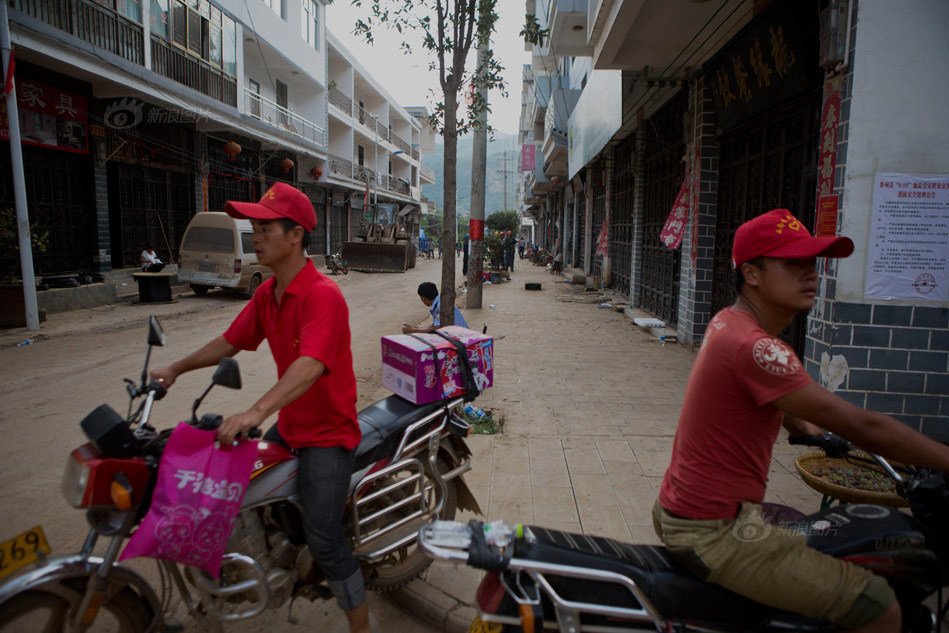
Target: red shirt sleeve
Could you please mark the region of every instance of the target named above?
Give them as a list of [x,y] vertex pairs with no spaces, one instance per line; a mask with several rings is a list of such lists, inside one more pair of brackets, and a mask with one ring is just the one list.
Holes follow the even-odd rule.
[[264,338],[265,334],[258,315],[258,298],[261,293],[257,293],[247,304],[231,324],[223,336],[228,343],[240,350],[255,351]]
[[338,351],[341,344],[348,344],[348,336],[343,336],[348,330],[348,309],[343,296],[335,284],[326,284],[317,292],[312,292],[307,296],[303,309],[303,319],[300,336],[299,356],[311,356],[324,365],[327,374],[332,372],[339,355]]
[[770,336],[762,336],[743,343],[737,351],[734,366],[738,382],[752,397],[758,406],[762,406],[803,387],[812,381],[794,351],[782,341]]

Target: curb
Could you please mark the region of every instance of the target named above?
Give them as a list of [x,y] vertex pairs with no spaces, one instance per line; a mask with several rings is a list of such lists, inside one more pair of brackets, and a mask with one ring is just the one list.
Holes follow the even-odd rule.
[[419,578],[413,581],[408,585],[391,594],[393,602],[408,613],[423,620],[444,633],[467,633],[472,622],[477,614],[476,610],[471,606],[457,599],[438,588]]

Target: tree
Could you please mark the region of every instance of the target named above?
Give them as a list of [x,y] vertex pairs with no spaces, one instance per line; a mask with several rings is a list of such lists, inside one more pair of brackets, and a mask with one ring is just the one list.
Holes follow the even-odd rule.
[[503,210],[501,211],[496,211],[489,216],[485,223],[487,229],[504,232],[509,231],[513,233],[517,233],[520,226],[520,218],[516,210]]
[[[351,0],[354,6],[368,6],[369,15],[355,23],[355,32],[362,35],[369,44],[373,43],[373,29],[379,25],[394,29],[403,34],[411,30],[422,34],[422,47],[433,57],[428,68],[437,74],[442,93],[442,101],[437,104],[431,117],[432,126],[444,137],[443,185],[444,201],[443,230],[443,244],[453,244],[457,241],[456,224],[456,192],[457,138],[477,126],[477,115],[488,109],[487,95],[491,88],[504,89],[500,65],[487,45],[498,18],[496,11],[497,0]],[[455,297],[455,258],[443,258],[441,288],[441,324],[453,324]],[[528,15],[521,35],[531,43],[541,42],[547,31],[541,29],[533,15]],[[473,73],[465,69],[474,43],[484,43],[487,51]],[[458,118],[458,94],[466,84],[472,88],[472,101],[462,119]],[[412,52],[412,45],[404,39],[401,50],[408,54]]]

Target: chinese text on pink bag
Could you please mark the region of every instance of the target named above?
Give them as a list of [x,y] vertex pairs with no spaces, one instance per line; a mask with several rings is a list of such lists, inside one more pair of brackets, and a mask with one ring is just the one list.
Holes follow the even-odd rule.
[[215,431],[199,430],[182,421],[171,434],[160,462],[157,481],[148,512],[121,555],[120,560],[141,556],[153,557],[202,568],[216,578],[219,574],[220,564],[246,489],[257,452],[257,441],[242,441],[235,447],[215,448]]

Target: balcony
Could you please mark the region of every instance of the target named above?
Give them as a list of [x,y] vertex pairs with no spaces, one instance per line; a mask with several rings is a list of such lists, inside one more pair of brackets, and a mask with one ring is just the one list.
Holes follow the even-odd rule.
[[94,46],[110,52],[135,64],[144,65],[144,34],[142,26],[114,10],[91,0],[6,0],[12,8],[52,26]]
[[325,130],[317,125],[284,107],[252,91],[245,89],[245,112],[275,127],[286,131],[296,136],[309,141],[321,147],[325,147],[326,141]]
[[237,80],[199,57],[190,54],[159,37],[153,35],[151,39],[152,59],[152,71],[195,90],[209,97],[233,107],[237,107]]
[[376,132],[378,139],[383,140],[388,140],[391,133],[390,129],[376,118],[375,124]]
[[587,0],[556,0],[551,2],[550,29],[550,40],[556,43],[557,55],[561,57],[574,56],[588,56],[592,54],[592,49],[587,42],[587,36],[588,4]]
[[399,136],[393,132],[391,135],[391,142],[397,147],[402,150],[407,154],[411,154],[412,149],[408,143]]
[[329,87],[329,103],[348,115],[351,116],[353,110],[352,108],[353,104],[352,99],[336,87]]
[[567,133],[569,117],[575,108],[580,96],[580,90],[567,90],[556,88],[552,93],[549,106],[545,112],[542,151],[544,158],[544,173],[549,176],[562,176],[567,175],[568,166],[567,143]]
[[353,172],[354,166],[352,161],[330,153],[328,156],[329,165],[329,169],[331,173],[348,178],[353,178]]
[[435,171],[431,168],[424,165],[419,165],[419,171],[420,179],[426,183],[424,184],[436,184],[436,176]]
[[417,146],[413,146],[411,150],[411,155],[413,159],[418,160],[420,159],[420,155],[419,150]]

